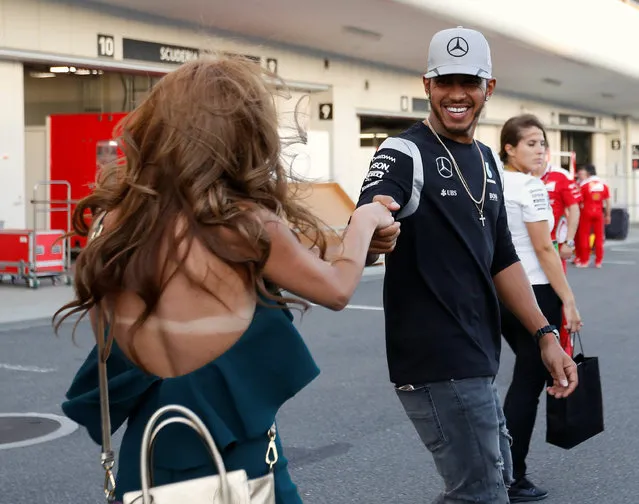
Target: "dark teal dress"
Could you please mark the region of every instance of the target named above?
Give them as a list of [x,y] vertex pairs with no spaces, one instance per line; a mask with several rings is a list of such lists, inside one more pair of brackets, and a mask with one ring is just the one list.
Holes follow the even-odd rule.
[[[170,404],[179,404],[191,409],[205,422],[222,454],[227,470],[244,469],[250,479],[267,474],[268,470],[265,460],[268,442],[267,432],[281,406],[317,377],[319,370],[302,338],[293,324],[293,318],[289,310],[258,305],[250,326],[237,342],[219,358],[184,376],[165,379],[146,373],[132,363],[115,344],[107,363],[111,424],[113,433],[127,420],[127,426],[118,455],[116,500],[121,500],[124,493],[140,489],[140,451],[143,432],[148,419],[160,407]],[[154,486],[215,474],[216,469],[200,438],[187,427],[179,424],[166,427],[159,435],[154,450]],[[68,400],[61,405],[68,417],[86,428],[92,440],[101,445],[100,412],[97,351],[95,346],[76,375],[66,395]],[[290,477],[278,431],[277,442],[279,459],[274,468],[277,504],[298,504],[302,501]]]

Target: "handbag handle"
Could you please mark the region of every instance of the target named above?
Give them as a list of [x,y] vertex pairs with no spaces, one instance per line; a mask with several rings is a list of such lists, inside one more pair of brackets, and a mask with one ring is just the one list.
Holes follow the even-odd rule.
[[[187,418],[175,416],[162,421],[156,426],[151,434],[148,450],[148,459],[150,462],[147,469],[149,474],[149,488],[153,487],[154,481],[153,471],[154,449],[156,439],[159,433],[166,425],[179,423],[186,425],[197,431],[201,438],[204,437],[201,430]],[[211,457],[214,458],[214,454],[208,450]]]
[[100,407],[102,439],[101,464],[105,472],[104,485],[103,489],[107,503],[111,503],[115,501],[115,491],[116,487],[115,478],[113,471],[115,460],[115,456],[112,446],[110,417],[106,362],[110,348],[107,348],[108,334],[105,342],[105,324],[103,311],[100,305],[96,303],[97,329],[96,339],[97,343],[99,384],[100,398]]
[[[198,433],[205,443],[215,463],[220,479],[220,496],[223,502],[228,502],[231,492],[226,471],[223,460],[209,431],[199,417],[189,409],[179,405],[168,405],[158,409],[151,417],[147,423],[143,434],[140,461],[141,470],[142,500],[143,504],[152,504],[152,498],[150,494],[150,479],[149,456],[153,441],[161,429],[173,423],[181,423],[190,427]],[[187,418],[172,417],[163,421],[156,427],[159,418],[167,412],[178,412]]]
[[[107,372],[106,363],[111,347],[110,335],[111,325],[106,334],[104,312],[101,302],[96,302],[94,307],[97,321],[97,328],[95,334],[97,348],[101,423],[102,445],[100,461],[105,473],[103,489],[107,503],[114,503],[116,484],[113,469],[115,462],[115,456],[112,445]],[[92,240],[101,235],[104,228],[105,211],[94,220],[94,228],[88,239]]]
[[585,355],[581,336],[579,331],[571,334],[571,345],[573,350],[573,354],[572,357],[574,357],[575,353],[575,335],[577,336],[581,350],[582,355],[586,356]]

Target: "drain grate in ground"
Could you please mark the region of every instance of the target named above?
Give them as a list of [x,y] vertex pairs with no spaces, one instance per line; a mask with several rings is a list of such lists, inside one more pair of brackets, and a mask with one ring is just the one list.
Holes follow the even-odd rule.
[[0,414],[0,449],[28,446],[34,444],[40,443],[61,437],[69,434],[77,429],[77,425],[66,418],[55,415],[45,414],[34,414],[28,413],[24,414],[16,413]]

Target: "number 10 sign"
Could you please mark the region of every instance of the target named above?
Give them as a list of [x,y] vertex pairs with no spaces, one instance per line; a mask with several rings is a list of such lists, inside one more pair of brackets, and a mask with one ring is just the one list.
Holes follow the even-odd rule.
[[112,58],[114,57],[115,47],[114,38],[112,35],[98,34],[97,37],[97,52],[99,57],[105,57]]

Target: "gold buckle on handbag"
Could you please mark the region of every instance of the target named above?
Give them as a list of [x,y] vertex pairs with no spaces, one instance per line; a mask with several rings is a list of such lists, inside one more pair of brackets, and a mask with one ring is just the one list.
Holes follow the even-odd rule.
[[269,441],[265,460],[268,465],[271,472],[274,465],[275,465],[278,460],[278,453],[277,448],[275,443],[276,435],[276,428],[274,423],[268,431]]
[[105,497],[108,502],[115,502],[115,478],[112,470],[114,465],[114,455],[112,451],[104,453],[101,454],[102,467],[103,467],[105,471],[104,488]]

